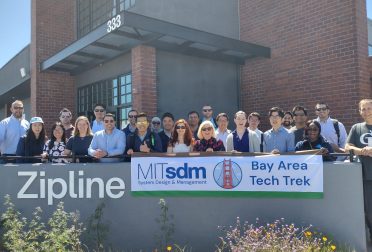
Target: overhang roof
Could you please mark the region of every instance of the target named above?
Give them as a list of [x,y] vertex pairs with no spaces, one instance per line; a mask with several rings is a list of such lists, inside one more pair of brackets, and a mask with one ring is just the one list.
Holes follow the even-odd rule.
[[108,61],[128,52],[134,47],[140,45],[145,45],[152,46],[161,50],[217,60],[232,62],[243,65],[246,59],[256,57],[270,57],[270,48],[206,32],[141,15],[131,12],[124,11],[119,14],[121,22],[120,27],[108,33],[107,23],[102,25],[41,63],[41,71],[48,70],[54,70],[68,72],[75,75]]

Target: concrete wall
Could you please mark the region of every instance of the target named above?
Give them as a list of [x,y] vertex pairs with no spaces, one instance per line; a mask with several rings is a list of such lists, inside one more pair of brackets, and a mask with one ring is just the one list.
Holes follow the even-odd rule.
[[239,106],[238,101],[239,80],[238,77],[239,66],[229,63],[165,52],[157,50],[157,74],[158,116],[165,112],[170,112],[174,114],[176,118],[185,118],[189,111],[195,110],[201,113],[202,106],[209,103],[214,109],[215,116],[220,112],[225,112],[231,115],[237,111]]
[[[247,221],[254,224],[258,216],[263,223],[283,218],[289,223],[295,223],[299,226],[305,226],[312,225],[341,243],[350,245],[357,251],[366,251],[366,241],[363,205],[362,174],[360,163],[326,163],[324,165],[324,199],[286,198],[215,197],[164,197],[169,207],[169,214],[174,215],[173,223],[175,224],[174,242],[182,246],[186,245],[194,251],[215,251],[215,245],[219,242],[218,237],[224,234],[218,230],[218,226],[229,226],[234,224],[238,215],[242,222]],[[25,216],[30,217],[33,210],[36,206],[42,206],[44,219],[51,214],[60,200],[54,200],[54,206],[48,206],[47,198],[17,199],[17,194],[31,176],[19,176],[18,171],[34,172],[37,176],[25,193],[39,195],[41,184],[48,183],[49,179],[61,178],[68,183],[73,183],[75,190],[70,185],[66,195],[60,199],[65,203],[65,211],[73,211],[79,209],[83,221],[93,214],[96,207],[102,200],[106,205],[103,222],[109,224],[109,240],[115,249],[130,251],[153,251],[155,247],[154,235],[159,233],[160,227],[156,220],[160,215],[159,198],[155,197],[135,197],[131,196],[130,163],[106,164],[94,164],[42,165],[35,164],[7,165],[0,165],[0,176],[3,180],[0,184],[0,212],[4,211],[4,195],[9,194],[16,206]],[[105,184],[113,176],[122,179],[125,184],[124,195],[117,199],[108,198],[106,194],[104,199],[99,199],[97,185],[93,186],[92,198],[85,198],[77,199],[70,196],[72,191],[78,193],[78,181],[88,178],[101,178]],[[53,192],[57,194],[61,192],[61,185],[57,182],[53,187]],[[74,173],[74,178],[70,175],[73,182],[69,182],[69,173]],[[46,197],[51,192],[46,185]],[[45,172],[45,177],[40,177],[40,171]],[[83,171],[85,175],[78,175],[79,171]],[[115,195],[119,191],[114,189]]]
[[147,16],[190,27],[201,30],[233,38],[239,38],[239,27],[238,4],[238,0],[187,0],[189,1],[181,0],[136,0],[134,7],[130,9],[131,12],[135,12]]
[[76,76],[76,87],[78,88],[98,81],[107,79],[112,78],[125,73],[131,72],[131,55],[132,54],[128,53],[117,58],[100,66],[98,66]]
[[[4,94],[18,85],[24,82],[25,80],[30,78],[30,46],[28,45],[23,49],[16,55],[4,66],[0,70],[0,95]],[[20,68],[25,68],[26,75],[23,79],[20,73]]]

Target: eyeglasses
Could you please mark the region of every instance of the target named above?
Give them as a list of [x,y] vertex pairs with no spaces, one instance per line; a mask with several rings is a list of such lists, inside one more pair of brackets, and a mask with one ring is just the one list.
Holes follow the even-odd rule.
[[137,118],[137,115],[128,115],[128,118]]
[[104,123],[113,123],[115,121],[113,120],[104,120]]
[[184,126],[176,126],[176,129],[186,129],[186,127]]
[[308,128],[307,131],[310,131],[315,132],[319,131],[318,128]]
[[25,109],[23,107],[19,107],[15,106],[14,109],[19,110]]
[[320,111],[325,111],[329,108],[324,107],[322,108],[318,108],[315,110],[319,112]]
[[213,110],[211,109],[203,109],[203,112],[211,112]]
[[200,130],[205,131],[212,131],[213,128],[211,127],[205,127],[207,128],[203,128]]
[[98,112],[104,112],[106,110],[102,109],[96,109],[93,111]]
[[160,125],[160,122],[152,122],[153,125]]
[[69,115],[62,115],[61,118],[71,118],[71,116]]
[[147,125],[148,122],[146,121],[142,121],[140,122],[136,122],[137,125],[142,125],[140,126],[144,125]]

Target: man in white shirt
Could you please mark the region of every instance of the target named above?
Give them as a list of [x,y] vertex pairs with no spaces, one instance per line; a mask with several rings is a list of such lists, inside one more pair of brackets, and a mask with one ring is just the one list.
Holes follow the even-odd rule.
[[229,119],[227,114],[225,113],[221,113],[217,115],[216,119],[218,127],[216,131],[216,139],[222,141],[226,150],[227,144],[226,146],[226,141],[228,134],[232,133],[230,132],[232,131],[227,128],[228,127]]
[[333,119],[329,116],[330,112],[329,106],[325,103],[321,102],[316,104],[315,108],[317,117],[315,120],[319,122],[321,126],[321,135],[331,144],[334,151],[339,153],[343,153],[345,152],[344,148],[346,143],[347,135],[344,125],[336,119]]
[[262,131],[258,129],[258,127],[260,123],[260,119],[261,117],[259,113],[257,112],[253,112],[249,114],[248,118],[248,122],[249,126],[248,129],[255,132],[257,135],[259,139],[260,145],[260,151],[263,152],[263,133]]

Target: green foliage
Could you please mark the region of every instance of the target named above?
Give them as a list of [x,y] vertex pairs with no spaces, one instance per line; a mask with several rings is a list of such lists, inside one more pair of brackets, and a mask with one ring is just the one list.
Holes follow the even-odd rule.
[[332,239],[324,234],[313,229],[312,225],[305,227],[297,227],[293,224],[286,224],[283,218],[272,223],[268,223],[264,225],[259,225],[257,218],[256,224],[241,223],[238,217],[235,227],[221,228],[227,234],[220,238],[221,243],[217,248],[217,252],[224,252],[231,251],[238,252],[242,251],[263,252],[267,251],[268,252],[296,251],[303,252],[331,252],[336,250],[339,251],[353,251],[344,247],[337,247]]
[[160,231],[157,235],[155,233],[156,245],[159,249],[159,251],[167,251],[167,248],[173,239],[174,230],[173,215],[169,214],[169,209],[167,204],[165,200],[160,198],[159,203],[161,212],[159,218],[156,218],[156,221],[159,223],[160,227]]
[[26,218],[22,218],[20,213],[15,209],[15,205],[11,201],[9,195],[5,195],[5,201],[6,211],[1,217],[4,231],[3,240],[5,249],[12,251],[81,251],[80,237],[84,229],[79,221],[79,213],[68,213],[64,211],[64,206],[63,202],[59,203],[56,210],[48,221],[48,225],[45,225],[41,220],[42,211],[40,207],[37,207],[34,212],[31,221],[28,222]]
[[105,250],[107,237],[109,230],[109,224],[104,222],[103,217],[103,211],[105,207],[105,206],[104,202],[103,202],[99,204],[95,210],[94,214],[93,214],[88,218],[87,223],[87,231],[85,235],[84,240],[86,240],[89,246],[90,247],[94,247],[97,252]]

